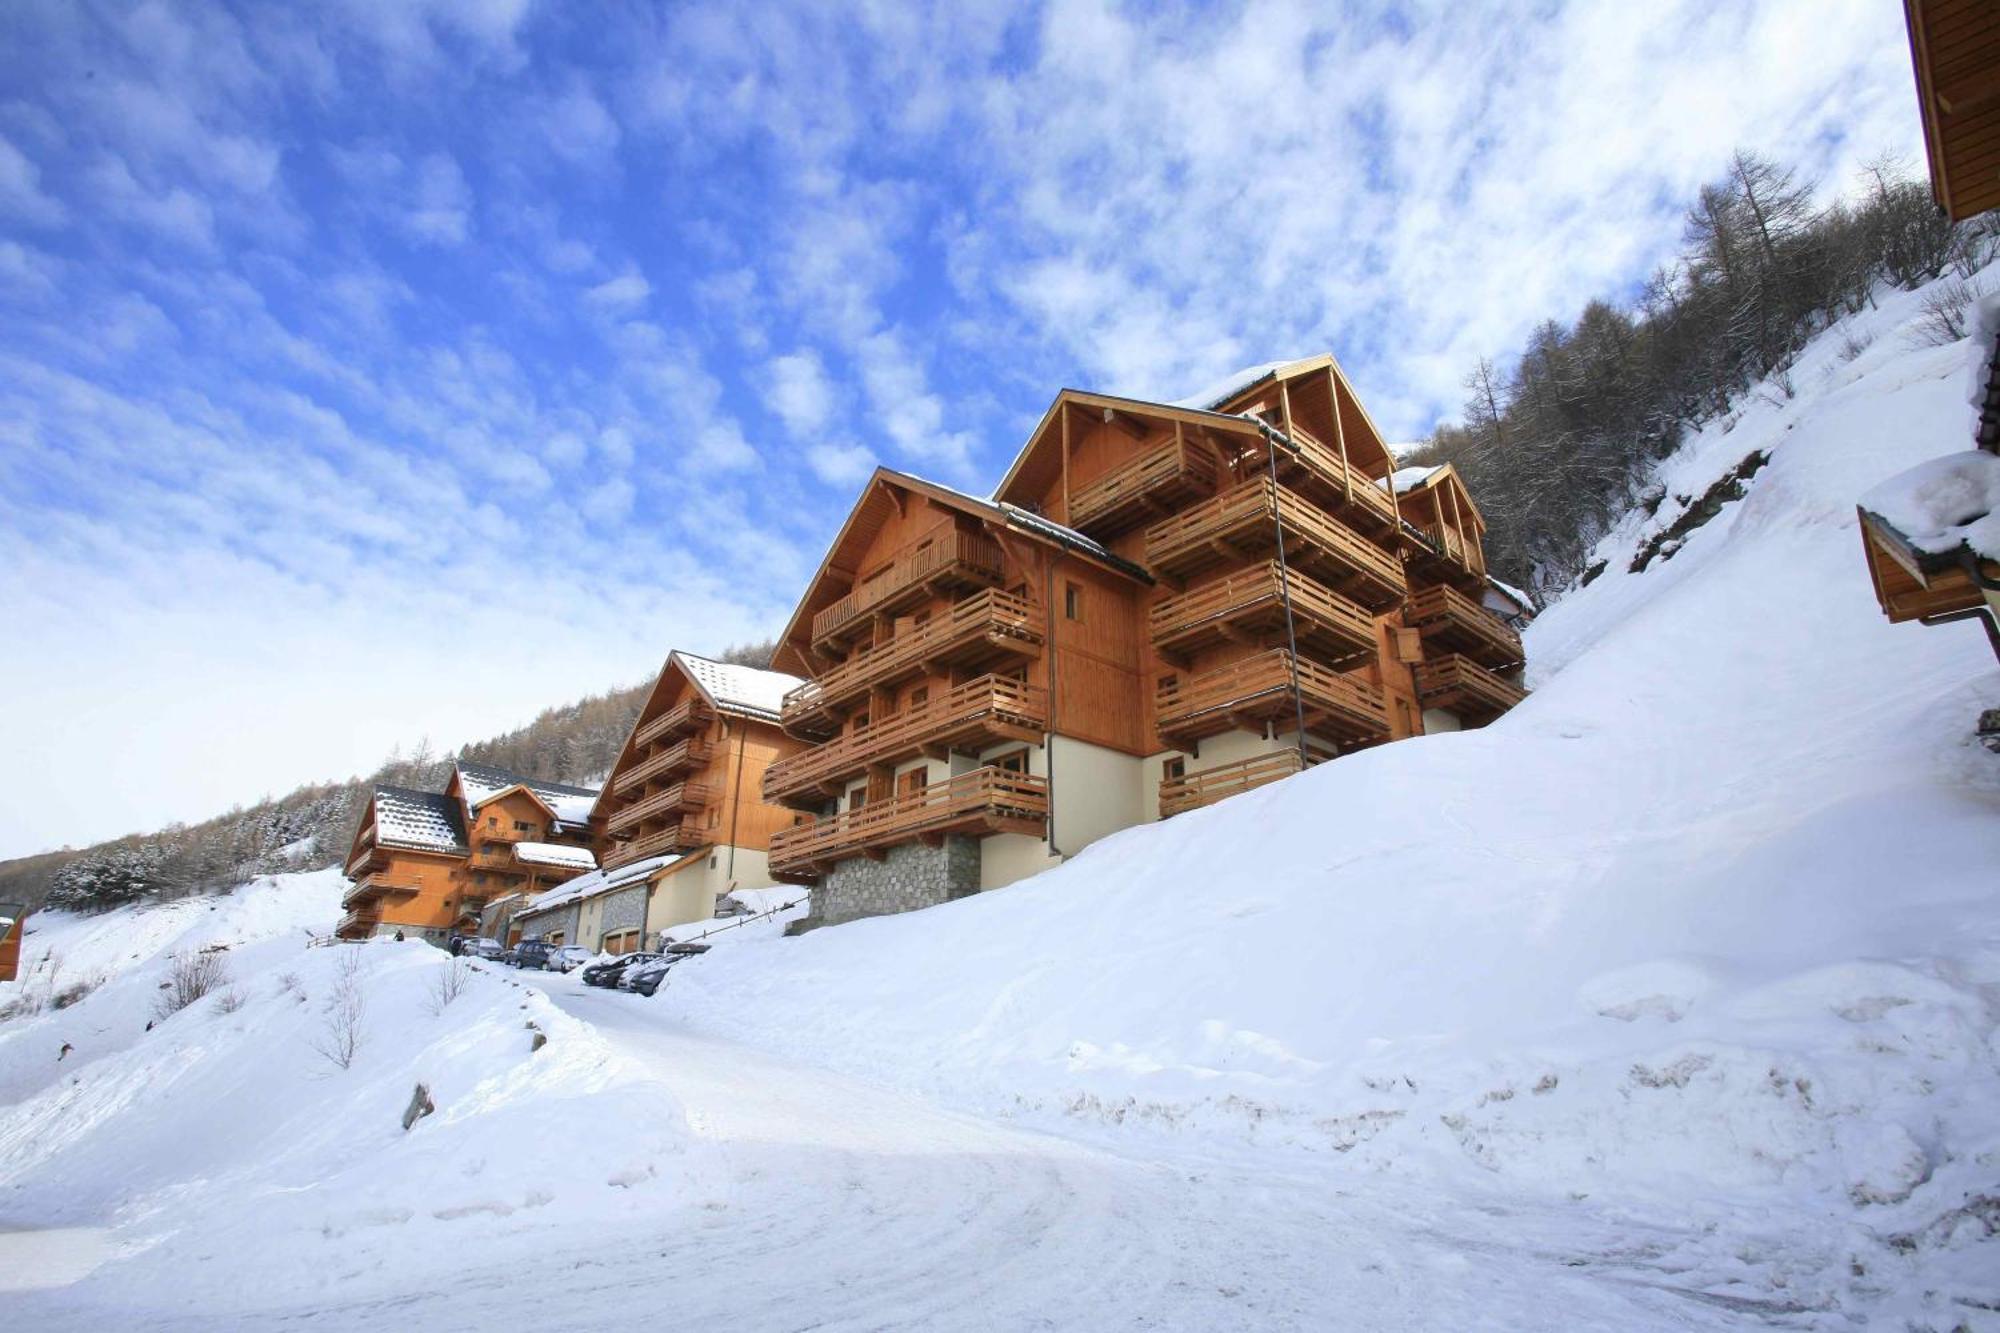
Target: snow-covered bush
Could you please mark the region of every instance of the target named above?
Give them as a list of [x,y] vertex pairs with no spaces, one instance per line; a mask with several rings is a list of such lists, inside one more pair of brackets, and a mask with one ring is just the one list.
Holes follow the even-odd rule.
[[155,1004],[156,1017],[165,1019],[227,984],[229,974],[222,953],[203,950],[176,954],[171,961],[167,979]]

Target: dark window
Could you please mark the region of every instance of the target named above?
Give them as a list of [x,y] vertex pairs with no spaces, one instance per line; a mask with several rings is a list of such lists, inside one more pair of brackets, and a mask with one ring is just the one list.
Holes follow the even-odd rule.
[[1163,779],[1170,781],[1181,781],[1185,776],[1185,759],[1180,757],[1173,757],[1162,761],[1162,771]]
[[989,761],[990,765],[1006,772],[1024,775],[1028,773],[1029,751],[1024,747],[996,757]]
[[515,820],[514,827],[516,832],[529,833],[533,831],[533,827],[528,821]]
[[909,693],[905,702],[906,709],[915,709],[928,701],[929,693],[928,685],[914,687]]
[[1065,584],[1064,595],[1064,614],[1066,619],[1079,622],[1083,620],[1082,607],[1083,591],[1080,585],[1072,582]]
[[867,803],[867,792],[865,787],[859,787],[849,793],[849,811],[860,811]]
[[868,729],[870,720],[868,713],[857,713],[852,721],[851,730],[856,733],[864,732]]

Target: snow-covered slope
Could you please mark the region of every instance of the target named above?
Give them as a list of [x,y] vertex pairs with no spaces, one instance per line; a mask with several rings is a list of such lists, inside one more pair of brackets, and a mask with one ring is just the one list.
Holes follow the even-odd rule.
[[[28,946],[39,976],[59,960],[61,976],[106,978],[73,1006],[0,1023],[0,1234],[17,1227],[103,1229],[116,1259],[117,1291],[140,1293],[154,1312],[179,1311],[195,1321],[243,1301],[247,1255],[259,1277],[301,1304],[336,1288],[347,1301],[404,1290],[409,1262],[478,1250],[537,1227],[616,1231],[624,1219],[669,1207],[701,1172],[684,1160],[685,1126],[642,1069],[504,970],[453,961],[429,945],[382,940],[331,949],[308,946],[337,917],[340,880],[330,871],[271,877],[226,896],[80,918],[45,914]],[[155,1005],[176,958],[219,946],[227,982],[180,1012],[158,1019]],[[347,1066],[336,1061],[342,1005],[352,1005],[358,1048]],[[421,1080],[436,1110],[406,1134],[400,1121]],[[444,1004],[439,983],[454,970],[462,988]],[[0,1004],[24,988],[0,985]]]
[[[1889,627],[1874,607],[1855,530],[1854,499],[1878,479],[1966,441],[1974,346],[1916,347],[1909,332],[1921,294],[1890,294],[1879,308],[1819,338],[1792,372],[1793,399],[1773,386],[1690,440],[1663,471],[1664,503],[1606,537],[1603,574],[1553,608],[1528,634],[1536,695],[1495,727],[1370,750],[1216,807],[1111,838],[1037,880],[933,910],[833,928],[678,973],[666,1006],[701,1025],[983,1109],[1240,1130],[1338,1151],[1373,1168],[1496,1175],[1535,1191],[1804,1210],[1877,1237],[1918,1231],[2000,1184],[1994,1015],[2000,1000],[2000,761],[1969,743],[1977,708],[2000,701],[2000,677],[1976,628]],[[1631,556],[1756,451],[1770,455],[1744,495],[1639,574]]]

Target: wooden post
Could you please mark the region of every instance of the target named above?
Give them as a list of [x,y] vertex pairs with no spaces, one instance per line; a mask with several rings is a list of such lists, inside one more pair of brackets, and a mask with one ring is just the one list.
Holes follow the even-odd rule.
[[1060,439],[1062,459],[1062,522],[1067,526],[1070,522],[1070,456],[1071,448],[1069,404],[1065,401],[1060,411]]
[[[1353,499],[1352,482],[1352,471],[1344,441],[1344,427],[1341,419],[1338,377],[1330,364],[1326,370],[1330,399],[1330,409],[1334,426],[1334,435],[1339,458],[1343,466],[1343,482],[1345,498],[1351,504]],[[1390,484],[1391,507],[1393,511],[1395,498],[1392,478]]]

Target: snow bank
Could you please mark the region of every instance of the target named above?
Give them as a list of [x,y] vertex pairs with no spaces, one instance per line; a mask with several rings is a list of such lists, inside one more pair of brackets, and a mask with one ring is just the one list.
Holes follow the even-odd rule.
[[[1493,727],[1370,750],[1165,824],[1121,833],[1036,879],[947,906],[733,950],[680,970],[661,1008],[703,1027],[988,1111],[1247,1133],[1342,1154],[1368,1168],[1497,1176],[1528,1190],[1658,1200],[1683,1217],[1724,1199],[1862,1219],[1881,1234],[1928,1225],[2000,1179],[1993,991],[2000,965],[2000,779],[1968,732],[2000,683],[1980,635],[1886,625],[1873,603],[1855,532],[1855,499],[1886,475],[1963,444],[1965,378],[1980,371],[1975,347],[1914,348],[1902,329],[1921,314],[1913,292],[1818,340],[1793,371],[1796,398],[1772,388],[1691,439],[1661,474],[1672,503],[1624,522],[1599,549],[1608,572],[1546,613],[1527,635],[1535,696]],[[1632,553],[1754,450],[1771,456],[1745,495],[1643,573],[1626,572]],[[1847,332],[1873,345],[1850,361],[1837,350]]]
[[[462,1246],[468,1255],[530,1227],[580,1228],[585,1236],[676,1205],[699,1170],[689,1163],[685,1123],[641,1067],[504,970],[453,960],[428,945],[387,941],[309,948],[300,920],[325,921],[339,883],[332,871],[276,878],[212,902],[49,921],[35,939],[110,977],[73,1007],[0,1025],[0,1225],[110,1227],[118,1259],[97,1277],[100,1297],[193,1316],[231,1304],[219,1285],[243,1281],[242,1254],[256,1254],[258,1280],[286,1286],[305,1300],[337,1289],[345,1300],[406,1285],[409,1252]],[[172,955],[222,944],[228,984],[175,1014],[153,1021]],[[357,997],[359,1045],[348,1068],[335,1061],[337,1017],[346,996]],[[406,1134],[400,1121],[421,1082],[436,1108]],[[448,976],[463,988],[441,1004]]]

